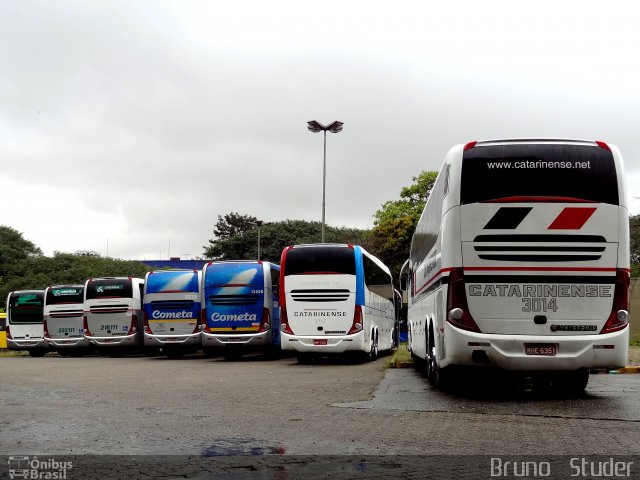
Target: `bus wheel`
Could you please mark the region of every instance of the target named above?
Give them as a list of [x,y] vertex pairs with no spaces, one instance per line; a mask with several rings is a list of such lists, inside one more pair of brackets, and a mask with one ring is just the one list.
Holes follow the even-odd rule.
[[371,361],[375,361],[378,357],[378,339],[376,334],[374,332],[371,342],[371,346],[369,354],[369,360]]
[[589,370],[585,369],[581,369],[573,372],[569,372],[563,375],[559,375],[556,381],[554,387],[561,392],[573,395],[580,395],[585,389],[589,380]]
[[308,364],[312,363],[313,358],[311,354],[305,353],[300,353],[298,354],[297,355],[297,362],[300,364]]
[[29,350],[29,355],[32,357],[42,357],[45,355],[46,351],[43,349],[36,349],[32,350]]
[[430,325],[427,339],[426,372],[428,380],[431,386],[439,387],[441,382],[441,370],[437,362],[434,337],[433,332],[433,327]]

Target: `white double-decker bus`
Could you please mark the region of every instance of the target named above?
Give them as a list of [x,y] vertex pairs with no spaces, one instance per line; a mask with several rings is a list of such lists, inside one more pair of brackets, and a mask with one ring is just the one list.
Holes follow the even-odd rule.
[[292,350],[298,352],[298,360],[302,363],[307,362],[314,356],[348,352],[363,352],[372,360],[377,358],[379,350],[385,351],[394,348],[395,323],[394,291],[390,271],[382,262],[359,246],[340,244],[311,244],[286,247],[282,252],[280,278],[281,304],[281,342],[283,350]]
[[628,215],[622,158],[617,147],[600,142],[565,140],[504,140],[467,143],[449,150],[414,235],[410,253],[408,314],[410,350],[415,357],[424,361],[430,383],[440,386],[453,378],[456,366],[493,366],[505,370],[535,372],[546,382],[575,392],[586,388],[590,369],[623,367],[627,361],[629,336],[628,319],[630,269]]

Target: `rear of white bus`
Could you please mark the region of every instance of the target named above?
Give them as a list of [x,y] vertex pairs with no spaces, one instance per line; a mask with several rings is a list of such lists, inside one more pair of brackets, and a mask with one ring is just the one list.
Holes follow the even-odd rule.
[[106,349],[115,349],[139,346],[143,343],[142,333],[143,329],[142,308],[141,302],[143,283],[143,279],[128,277],[110,277],[90,279],[85,283],[84,313],[84,335],[94,346]]
[[362,271],[361,256],[356,255],[354,246],[335,244],[292,245],[283,250],[281,261],[281,321],[282,349],[295,351],[305,354],[325,354],[342,353],[348,351],[368,351],[369,346],[368,337],[364,331],[362,304],[364,299],[357,299],[357,270]]
[[9,293],[7,299],[7,347],[11,350],[27,350],[31,356],[43,356],[47,349],[44,338],[43,315],[44,292],[41,290],[23,290]]
[[45,288],[44,319],[45,342],[51,348],[63,352],[69,352],[79,351],[90,346],[90,342],[83,334],[84,330],[83,319],[84,285],[57,285]]
[[462,160],[455,169],[462,175],[459,184],[462,268],[452,268],[449,277],[447,315],[444,333],[445,358],[441,365],[493,365],[508,370],[533,371],[562,371],[588,374],[588,369],[623,367],[627,362],[629,335],[628,321],[630,268],[628,218],[622,158],[617,148],[602,142],[521,140],[510,141],[474,142],[460,148]]

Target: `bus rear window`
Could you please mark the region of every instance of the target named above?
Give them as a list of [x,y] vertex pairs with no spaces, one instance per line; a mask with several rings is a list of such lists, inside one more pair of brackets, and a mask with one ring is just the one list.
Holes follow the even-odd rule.
[[43,323],[43,302],[44,296],[43,292],[30,293],[15,293],[10,295],[9,302],[10,320],[12,324],[25,323]]
[[301,247],[290,249],[287,254],[286,260],[285,275],[316,274],[328,273],[335,274],[346,274],[355,275],[356,273],[354,249],[347,247],[324,246],[320,247]]
[[102,280],[93,280],[88,283],[87,288],[86,297],[87,299],[112,298],[133,298],[132,283],[130,279],[104,279]]
[[48,289],[46,299],[46,304],[48,305],[72,303],[77,304],[83,302],[84,287],[77,286],[79,287],[53,287]]
[[507,144],[502,145],[478,146],[465,151],[463,157],[461,185],[461,203],[466,204],[478,202],[525,198],[531,197],[569,199],[618,205],[619,201],[615,166],[612,152],[597,146],[562,144]]

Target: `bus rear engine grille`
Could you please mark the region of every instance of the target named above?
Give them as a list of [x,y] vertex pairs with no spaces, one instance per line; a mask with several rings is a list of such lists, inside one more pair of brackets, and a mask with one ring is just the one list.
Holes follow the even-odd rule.
[[[591,235],[543,235],[539,234],[529,235],[508,234],[504,235],[480,235],[474,238],[474,250],[478,253],[478,257],[483,260],[529,262],[559,262],[582,261],[595,261],[600,259],[605,249],[606,240],[603,236]],[[525,245],[525,243],[534,243],[537,245]]]
[[292,290],[291,294],[293,301],[308,302],[326,302],[345,301],[349,299],[350,293],[349,289],[301,289],[297,290]]
[[181,310],[192,310],[194,301],[189,300],[166,300],[162,301],[152,301],[150,306],[154,309]]
[[129,310],[129,306],[125,304],[119,304],[115,305],[98,305],[90,307],[90,313],[103,314],[124,313]]
[[209,296],[209,303],[212,305],[235,306],[240,306],[253,305],[257,304],[260,299],[259,295],[255,294],[246,294],[244,295],[241,294],[237,295],[213,295]]
[[50,317],[53,318],[67,318],[80,317],[84,314],[82,310],[61,310],[54,312],[50,312]]

